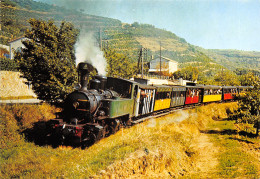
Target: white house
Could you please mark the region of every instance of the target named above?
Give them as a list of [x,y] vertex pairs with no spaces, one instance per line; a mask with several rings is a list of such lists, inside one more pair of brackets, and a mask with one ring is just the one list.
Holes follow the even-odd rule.
[[22,39],[23,40],[27,39],[25,37],[21,37],[10,41],[9,43],[9,47],[10,57],[12,59],[14,59],[14,52],[20,50],[20,49],[25,47],[24,46],[22,43]]
[[164,57],[161,56],[161,58],[159,57],[157,57],[150,62],[150,66],[149,73],[159,73],[160,71],[160,65],[161,67],[161,72],[173,73],[174,72],[178,70],[178,62],[175,61],[171,59]]

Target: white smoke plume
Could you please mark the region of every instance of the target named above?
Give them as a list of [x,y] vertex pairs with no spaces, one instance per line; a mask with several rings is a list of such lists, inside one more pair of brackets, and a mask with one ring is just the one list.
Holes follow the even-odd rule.
[[155,118],[150,119],[147,125],[147,127],[154,127],[158,124],[159,125],[168,125],[174,123],[178,124],[183,121],[191,117],[195,117],[198,115],[195,113],[191,113],[191,114],[187,111],[183,110],[180,110],[176,111],[176,113],[166,115],[155,119]]
[[76,61],[76,65],[77,65],[81,62],[86,62],[92,64],[98,71],[98,73],[105,76],[106,74],[106,68],[107,64],[106,60],[103,55],[103,53],[98,46],[95,37],[94,39],[94,34],[90,32],[86,33],[87,32],[81,32],[79,36],[78,40],[75,45],[75,51]]

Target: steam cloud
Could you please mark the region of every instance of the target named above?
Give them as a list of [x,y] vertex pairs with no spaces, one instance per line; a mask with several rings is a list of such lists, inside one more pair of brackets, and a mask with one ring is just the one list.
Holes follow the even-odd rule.
[[191,114],[188,112],[184,110],[178,110],[176,114],[177,115],[173,117],[172,115],[167,115],[160,118],[158,118],[158,121],[154,118],[151,119],[147,125],[147,127],[154,127],[158,124],[159,125],[168,125],[174,123],[178,124],[179,123],[189,118],[195,116],[193,117],[197,117],[197,114],[195,113],[191,113]]
[[104,75],[106,75],[106,71],[105,70],[107,65],[106,60],[103,55],[103,53],[97,45],[96,39],[94,38],[93,33],[89,32],[88,33],[84,32],[82,33],[80,33],[78,40],[75,45],[75,51],[76,61],[76,65],[77,65],[81,62],[86,62],[91,64],[97,69],[99,74]]

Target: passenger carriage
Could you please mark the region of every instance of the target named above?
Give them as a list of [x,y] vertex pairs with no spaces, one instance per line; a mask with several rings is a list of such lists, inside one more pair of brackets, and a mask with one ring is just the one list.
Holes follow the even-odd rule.
[[229,100],[234,100],[237,94],[238,94],[237,87],[231,86],[223,86],[222,89],[223,89],[222,91],[223,95],[223,99],[224,101]]
[[186,87],[182,86],[171,86],[172,90],[171,95],[171,100],[170,107],[184,106],[185,102],[185,99]]
[[220,86],[207,85],[202,87],[203,89],[203,98],[202,102],[204,103],[213,102],[221,101],[222,99],[222,87]]
[[171,100],[171,96],[172,88],[168,86],[156,86],[156,91],[155,100],[154,111],[157,111],[165,109],[170,108]]
[[154,111],[155,95],[156,87],[151,86],[142,84],[138,84],[135,86],[134,93],[134,97],[135,101],[134,108],[134,116],[136,117],[142,115],[144,115],[150,113]]
[[237,90],[239,95],[245,95],[245,94],[248,90],[253,88],[253,86],[237,86]]
[[197,104],[202,102],[203,95],[202,90],[202,88],[197,86],[186,86],[186,92],[185,105],[193,104]]

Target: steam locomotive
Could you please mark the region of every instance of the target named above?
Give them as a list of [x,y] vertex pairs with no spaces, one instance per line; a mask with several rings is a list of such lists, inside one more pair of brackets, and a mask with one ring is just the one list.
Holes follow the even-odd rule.
[[157,86],[151,86],[124,79],[100,76],[98,75],[89,80],[89,73],[93,70],[93,66],[87,63],[79,63],[78,69],[80,80],[80,84],[76,90],[68,95],[64,102],[64,106],[63,111],[59,113],[55,119],[50,120],[49,131],[48,137],[57,145],[66,143],[70,145],[79,145],[84,147],[90,145],[103,138],[118,131],[121,127],[128,126],[138,122],[142,118],[157,112],[162,112],[172,108],[211,102],[217,102],[233,100],[238,93],[244,93],[249,87],[217,86],[167,86],[163,85]]

